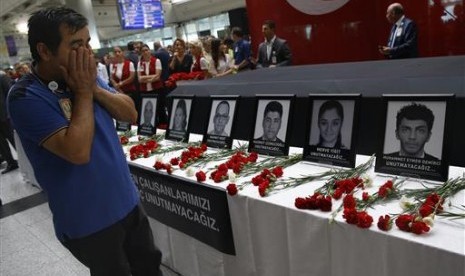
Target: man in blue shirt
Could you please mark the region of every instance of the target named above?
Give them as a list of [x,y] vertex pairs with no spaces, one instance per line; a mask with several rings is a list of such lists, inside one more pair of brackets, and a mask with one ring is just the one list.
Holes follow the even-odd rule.
[[113,124],[113,119],[129,122],[136,122],[137,114],[132,100],[127,95],[110,92],[108,86],[96,76],[97,70],[92,51],[89,44],[90,38],[87,19],[73,10],[62,7],[41,9],[29,18],[28,40],[34,63],[32,73],[26,75],[11,88],[8,98],[8,106],[11,119],[33,168],[37,180],[48,196],[50,208],[52,212],[55,232],[59,240],[76,258],[90,269],[91,275],[160,275],[161,252],[154,246],[153,237],[147,217],[140,205],[139,195],[130,174],[128,166]]
[[234,67],[236,71],[240,71],[242,70],[249,69],[250,64],[250,43],[247,41],[243,39],[243,34],[242,30],[238,27],[233,27],[231,31],[232,35],[232,39],[234,40]]

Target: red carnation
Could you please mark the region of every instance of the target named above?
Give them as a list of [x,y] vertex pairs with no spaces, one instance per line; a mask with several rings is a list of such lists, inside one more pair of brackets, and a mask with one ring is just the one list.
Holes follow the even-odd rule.
[[195,175],[197,179],[198,182],[202,182],[206,180],[206,174],[202,171],[198,171]]
[[179,164],[179,158],[175,157],[177,158],[172,158],[170,161],[171,165],[175,165],[174,166]]
[[283,168],[280,166],[278,166],[272,169],[272,173],[278,178],[282,176],[283,174]]
[[418,235],[422,234],[426,232],[429,232],[430,228],[427,224],[422,221],[414,221],[411,225],[411,232],[412,232]]
[[232,183],[228,185],[226,189],[227,189],[228,194],[232,196],[237,194],[238,190],[236,184]]
[[297,197],[295,200],[295,207],[299,209],[307,209],[308,205],[307,207],[307,200],[305,198]]
[[345,208],[343,212],[343,217],[349,225],[350,224],[357,224],[358,221],[357,220],[358,218],[356,209],[352,208]]
[[373,219],[369,214],[364,211],[357,213],[357,226],[361,228],[369,228],[371,225],[373,221]]
[[327,212],[331,211],[332,207],[332,203],[331,198],[330,196],[323,197],[325,196],[321,196],[318,201],[318,204],[321,211]]
[[155,165],[154,163],[154,167],[156,170],[160,170],[164,168],[164,164],[161,162],[160,161],[156,161]]
[[422,217],[426,217],[433,213],[434,211],[434,206],[427,202],[423,204],[422,204],[420,208],[419,207],[419,212]]
[[390,230],[392,226],[392,222],[389,215],[385,215],[384,217],[380,215],[377,225],[379,229],[384,231],[388,231]]
[[411,230],[411,224],[413,221],[415,216],[407,214],[402,214],[404,215],[400,215],[395,221],[396,226],[401,230],[403,231],[410,232]]
[[343,204],[344,208],[350,208],[348,209],[354,208],[356,207],[356,203],[355,199],[352,194],[349,194],[345,196],[343,200]]
[[335,189],[332,195],[333,198],[337,200],[341,198],[343,193],[344,193],[344,189],[339,187]]
[[366,192],[363,192],[362,195],[362,199],[363,201],[367,201],[370,199],[370,195]]

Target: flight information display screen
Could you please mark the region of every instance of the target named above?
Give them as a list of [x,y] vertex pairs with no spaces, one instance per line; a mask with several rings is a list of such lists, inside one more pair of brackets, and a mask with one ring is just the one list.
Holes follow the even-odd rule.
[[162,5],[160,0],[118,0],[118,4],[121,22],[122,29],[137,29],[156,28],[160,28],[164,27],[164,18]]

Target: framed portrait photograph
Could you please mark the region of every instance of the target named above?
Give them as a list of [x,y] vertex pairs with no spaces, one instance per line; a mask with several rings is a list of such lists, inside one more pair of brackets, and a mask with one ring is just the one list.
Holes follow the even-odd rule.
[[211,147],[220,148],[231,148],[232,144],[232,138],[231,136],[235,120],[235,116],[237,108],[238,102],[238,96],[211,96],[211,105],[209,118],[206,130],[206,132],[203,137],[203,142],[207,144],[207,146]]
[[308,104],[309,115],[307,118],[307,142],[304,147],[303,159],[308,161],[327,164],[344,167],[354,167],[356,154],[355,150],[358,121],[358,113],[360,101],[360,94],[326,94],[322,95],[316,94],[310,94]]
[[189,122],[192,109],[194,96],[176,96],[172,98],[172,102],[169,114],[169,121],[168,128],[166,132],[165,138],[169,140],[188,142],[189,128]]
[[139,117],[138,133],[139,135],[150,136],[154,135],[156,133],[156,129],[157,99],[156,95],[141,95],[141,105]]
[[116,121],[116,126],[115,126],[117,131],[121,131],[125,132],[131,130],[131,124],[130,122]]
[[294,100],[295,96],[293,95],[257,95],[256,114],[254,126],[249,144],[249,151],[254,151],[258,153],[273,156],[284,156],[288,155],[289,148],[288,139]]
[[445,181],[448,176],[448,163],[447,153],[445,147],[448,131],[447,118],[450,118],[450,105],[453,98],[453,94],[427,95],[399,95],[383,95],[386,116],[384,128],[384,138],[378,148],[375,169],[376,172],[386,173],[395,175],[440,181]]

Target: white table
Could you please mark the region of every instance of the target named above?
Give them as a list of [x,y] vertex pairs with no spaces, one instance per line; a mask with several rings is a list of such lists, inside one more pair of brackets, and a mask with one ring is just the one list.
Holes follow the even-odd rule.
[[[361,229],[345,223],[340,213],[333,223],[329,223],[330,214],[319,211],[299,210],[294,207],[294,198],[311,195],[315,189],[322,185],[323,181],[310,183],[263,198],[259,196],[256,188],[251,185],[232,197],[228,195],[228,201],[236,251],[236,256],[226,255],[178,231],[151,219],[156,243],[163,252],[163,262],[183,275],[214,276],[228,275],[235,276],[256,275],[271,276],[296,275],[373,276],[410,275],[432,276],[443,275],[465,275],[465,219],[453,221],[437,217],[434,226],[429,233],[420,236],[410,233],[401,232],[395,225],[390,232],[384,232],[376,228],[377,219],[381,215],[401,212],[398,202],[393,202],[369,211],[375,220],[370,229]],[[301,162],[284,170],[285,175],[309,174],[328,169]],[[374,186],[367,190],[371,195],[388,179],[378,176],[374,180]],[[465,192],[462,191],[451,200],[457,204],[465,204]],[[155,157],[133,161],[134,163],[151,166],[155,163]],[[464,170],[460,168],[452,168],[450,177],[462,174]],[[228,181],[216,185],[208,179],[205,185],[227,187]],[[180,152],[163,156],[163,161],[168,162],[172,156],[177,156]],[[357,156],[357,165],[367,160],[368,156]],[[340,200],[333,203],[333,211],[341,204]],[[177,170],[175,174],[186,177],[185,172]],[[412,182],[404,185],[419,185]],[[372,170],[369,175],[375,176]],[[196,177],[190,177],[194,182]]]

